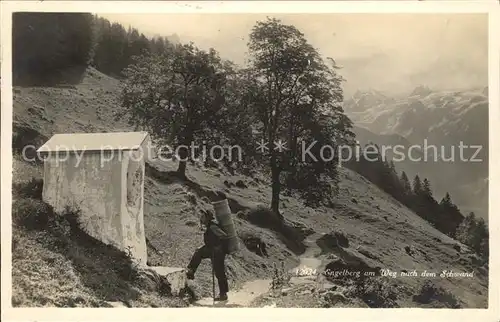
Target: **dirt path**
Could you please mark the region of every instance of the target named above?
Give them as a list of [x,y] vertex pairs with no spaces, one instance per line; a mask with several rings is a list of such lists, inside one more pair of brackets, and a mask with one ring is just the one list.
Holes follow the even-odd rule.
[[210,297],[203,298],[197,301],[193,305],[194,307],[198,306],[213,307],[248,307],[253,300],[260,296],[264,294],[269,290],[271,283],[271,279],[258,279],[245,283],[239,290],[233,291],[228,292],[228,301],[219,303],[213,303],[213,299]]
[[[256,279],[243,284],[243,285],[240,289],[228,292],[228,301],[214,304],[213,299],[210,297],[203,298],[192,304],[192,307],[248,307],[255,299],[269,291],[272,280],[270,279]],[[316,244],[316,240],[323,235],[320,233],[315,233],[307,238],[304,243],[307,247],[305,252],[299,258],[300,262],[298,266],[289,271],[292,275],[290,282],[292,286],[294,285],[314,283],[316,277],[312,276],[298,276],[296,272],[314,271],[318,270],[322,264],[322,260],[317,257],[322,253],[320,249]],[[272,304],[265,307],[274,307]]]

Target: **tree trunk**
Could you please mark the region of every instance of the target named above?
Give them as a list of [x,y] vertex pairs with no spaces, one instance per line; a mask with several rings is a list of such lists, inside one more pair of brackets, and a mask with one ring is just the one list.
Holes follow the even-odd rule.
[[271,210],[277,215],[280,220],[284,219],[283,218],[279,211],[279,202],[281,186],[280,179],[280,170],[278,166],[276,165],[276,161],[274,160],[273,159],[271,167],[272,175],[272,191]]
[[[189,159],[190,155],[190,151],[186,149],[179,149],[178,153],[180,158],[178,167],[177,172],[178,176],[182,178],[186,178],[186,173],[185,175],[187,164],[187,160]],[[190,146],[193,139],[193,135],[192,134],[188,134],[186,139],[185,139],[183,144],[186,148]],[[192,155],[191,158],[193,157]]]
[[[185,178],[186,176],[185,171],[186,173],[187,162],[185,161],[179,161],[178,170],[177,168],[177,173],[179,176],[180,177]],[[186,156],[182,156],[183,159]],[[181,155],[182,153],[180,152],[179,154]]]

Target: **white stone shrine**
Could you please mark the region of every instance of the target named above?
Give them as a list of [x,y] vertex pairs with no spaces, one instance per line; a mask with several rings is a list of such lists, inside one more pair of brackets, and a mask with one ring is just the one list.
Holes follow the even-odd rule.
[[90,133],[56,134],[37,150],[44,162],[43,200],[52,206],[56,212],[63,212],[66,207],[80,211],[80,223],[89,235],[105,243],[110,244],[125,252],[130,252],[131,257],[145,266],[147,261],[147,251],[144,227],[144,190],[145,162],[152,154],[150,135],[145,132],[122,132],[118,133]]

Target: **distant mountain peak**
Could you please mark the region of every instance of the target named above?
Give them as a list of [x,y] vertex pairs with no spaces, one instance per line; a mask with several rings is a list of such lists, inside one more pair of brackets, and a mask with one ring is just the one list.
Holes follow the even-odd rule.
[[[372,140],[384,146],[402,145],[406,147],[413,145],[424,147],[426,141],[429,146],[435,145],[437,156],[443,155],[456,157],[455,162],[416,162],[406,159],[398,164],[400,169],[413,176],[417,173],[425,175],[435,185],[435,194],[440,195],[449,192],[454,198],[457,205],[464,209],[473,209],[480,217],[487,218],[487,191],[488,166],[487,162],[459,162],[458,150],[461,143],[471,147],[474,145],[483,147],[475,159],[488,160],[488,127],[483,125],[488,123],[488,102],[487,97],[488,87],[476,87],[464,89],[444,90],[421,85],[416,87],[407,97],[392,96],[382,99],[373,91],[356,93],[358,97],[345,101],[345,111],[353,122],[357,139],[362,142]],[[398,136],[392,137],[393,133],[404,138],[399,143]],[[474,151],[465,152],[471,159]],[[432,146],[427,153],[434,153]],[[433,157],[427,159],[432,161]]]
[[420,85],[416,87],[415,87],[413,91],[411,92],[410,96],[420,96],[424,97],[427,96],[433,92],[428,86],[424,85]]
[[353,98],[359,98],[368,96],[372,96],[376,97],[385,98],[388,96],[384,94],[384,93],[378,90],[374,89],[369,89],[365,90],[358,90],[353,94]]
[[181,40],[178,34],[175,33],[171,35],[166,37],[168,41],[174,44],[180,44],[181,42]]

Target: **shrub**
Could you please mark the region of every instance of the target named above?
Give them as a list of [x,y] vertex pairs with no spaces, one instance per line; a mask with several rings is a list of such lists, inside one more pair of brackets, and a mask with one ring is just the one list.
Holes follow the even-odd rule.
[[358,280],[356,290],[357,296],[363,300],[367,305],[373,308],[392,308],[399,307],[397,302],[398,296],[398,291],[397,287],[386,280],[378,278],[366,278],[368,279]]
[[22,126],[14,123],[12,134],[12,148],[13,154],[16,154],[29,160],[34,160],[35,164],[44,162],[38,158],[35,149],[28,149],[23,151],[25,147],[32,146],[36,148],[40,147],[44,143],[49,139],[38,131],[28,126]]
[[263,228],[268,228],[275,229],[278,227],[282,226],[283,223],[273,211],[267,207],[263,205],[257,205],[257,206],[249,210],[246,217],[249,222],[255,225],[259,226]]
[[186,195],[187,200],[192,204],[196,205],[197,203],[196,195],[191,192],[188,192]]
[[51,206],[40,200],[35,199],[31,198],[24,198],[16,200],[13,204],[12,209],[12,217],[13,223],[31,230],[32,229],[42,229],[46,227],[49,221],[54,215],[53,209]]
[[242,220],[246,219],[247,215],[246,212],[240,210],[240,212],[239,210],[236,214],[236,217],[240,219],[244,219]]
[[334,190],[331,184],[326,182],[319,182],[314,180],[307,189],[300,191],[300,195],[304,200],[304,205],[308,207],[315,208],[319,207],[319,206],[328,204],[330,201],[329,196],[334,195]]
[[18,183],[13,183],[13,194],[20,198],[29,198],[42,200],[43,183],[43,180],[41,179],[32,178],[30,181]]
[[435,285],[432,281],[428,280],[424,282],[418,295],[413,296],[413,300],[418,303],[425,304],[429,304],[433,303],[439,307],[456,308],[460,308],[461,306],[458,300],[450,293],[443,288]]
[[63,222],[64,226],[68,227],[71,235],[75,236],[79,236],[87,240],[95,243],[100,244],[99,242],[89,235],[87,233],[80,221],[81,214],[81,210],[75,206],[71,206],[67,205],[62,212],[58,217],[59,221]]
[[285,287],[290,285],[291,275],[285,268],[284,262],[282,260],[279,268],[276,263],[273,263],[273,275],[271,285],[270,287],[272,291],[281,290]]
[[259,237],[254,235],[247,234],[243,234],[245,235],[241,236],[241,240],[248,250],[254,253],[259,256],[263,257],[267,257],[268,256],[267,249],[266,251],[267,246],[265,242]]
[[275,213],[270,209],[263,205],[258,205],[248,211],[246,215],[243,219],[256,226],[276,232],[278,238],[292,251],[297,254],[305,251],[305,247],[302,242],[305,238],[305,234],[302,228],[296,228],[293,223],[287,220],[284,220],[282,216]]
[[237,180],[239,181],[236,181],[235,186],[239,188],[244,189],[248,187],[245,183],[245,182],[241,180]]
[[340,231],[336,231],[335,230],[334,235],[337,241],[338,246],[345,248],[349,247],[349,242],[348,238],[344,232]]
[[321,248],[323,252],[329,252],[333,249],[338,248],[336,247],[348,248],[349,246],[349,242],[348,238],[344,232],[340,231],[335,231],[326,234],[320,238],[316,241],[317,245]]

